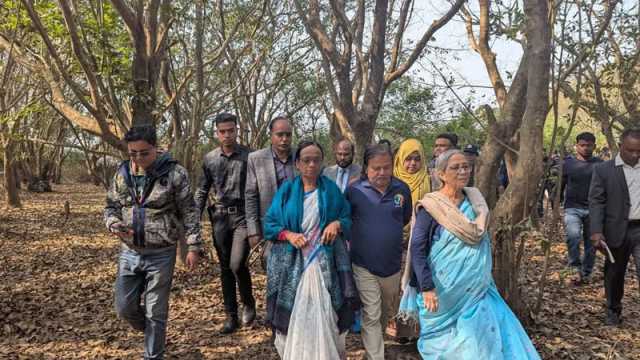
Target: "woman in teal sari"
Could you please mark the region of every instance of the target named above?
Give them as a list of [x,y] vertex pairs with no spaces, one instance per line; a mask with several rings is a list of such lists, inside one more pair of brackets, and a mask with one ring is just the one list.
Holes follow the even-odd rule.
[[541,359],[520,323],[498,292],[492,277],[492,264],[490,240],[486,230],[489,211],[483,197],[476,188],[465,187],[470,177],[470,166],[460,150],[450,150],[437,157],[436,170],[444,185],[439,191],[428,194],[415,206],[416,213],[411,235],[407,265],[403,278],[404,295],[400,307],[400,318],[419,320],[420,328],[419,350],[423,359]]
[[352,273],[350,260],[342,234],[350,231],[351,224],[349,204],[335,183],[320,174],[323,158],[322,148],[318,143],[305,141],[299,144],[295,157],[300,176],[282,185],[276,194],[263,222],[265,239],[273,243],[267,262],[267,320],[276,333],[275,344],[279,354],[284,359],[336,359],[345,357],[344,333],[352,324],[355,310],[359,307],[359,300]]

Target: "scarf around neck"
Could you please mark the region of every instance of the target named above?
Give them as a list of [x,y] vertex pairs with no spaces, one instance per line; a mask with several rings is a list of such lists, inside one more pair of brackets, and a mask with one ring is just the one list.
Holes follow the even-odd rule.
[[486,232],[489,213],[488,206],[483,196],[477,188],[469,187],[465,187],[463,191],[471,204],[473,209],[476,214],[476,219],[471,221],[463,214],[458,206],[450,201],[445,195],[440,192],[429,193],[420,201],[416,207],[416,211],[421,207],[425,208],[441,226],[466,243],[470,245],[478,244]]
[[[436,222],[459,239],[469,245],[478,245],[486,233],[489,220],[489,208],[482,194],[477,188],[471,187],[464,187],[463,191],[472,206],[473,210],[476,214],[476,219],[472,221],[463,214],[458,206],[450,201],[445,195],[440,192],[435,192],[427,194],[414,207],[414,216],[421,207],[424,208],[434,219]],[[411,242],[415,221],[415,216],[412,217],[411,232],[406,258],[405,267],[402,278],[402,287],[408,284],[411,274]]]

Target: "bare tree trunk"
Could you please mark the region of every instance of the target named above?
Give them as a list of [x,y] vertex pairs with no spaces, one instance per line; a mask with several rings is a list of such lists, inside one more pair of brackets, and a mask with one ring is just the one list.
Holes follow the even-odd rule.
[[14,145],[8,144],[4,148],[3,154],[4,158],[4,184],[6,192],[5,197],[6,204],[10,207],[21,207],[21,203],[17,183],[17,175],[16,173],[13,158],[14,160]]
[[[355,161],[360,162],[361,164],[364,153],[364,151],[368,145],[372,143],[373,139],[373,135],[376,123],[375,119],[376,115],[371,119],[356,122],[352,129],[354,138],[356,139],[355,144]],[[366,117],[359,112],[355,114],[357,116]]]
[[204,26],[204,2],[201,0],[196,0],[196,29],[195,38],[196,42],[195,47],[195,74],[196,88],[195,103],[193,117],[194,117],[190,131],[187,135],[186,147],[185,152],[185,157],[182,164],[191,173],[193,173],[195,164],[194,157],[198,137],[202,128],[203,121],[203,105],[205,88],[204,85],[204,69],[203,48]]
[[161,62],[166,61],[167,45],[167,39],[171,22],[171,0],[153,0],[146,2],[134,2],[133,7],[125,0],[111,0],[114,8],[122,18],[131,38],[134,51],[132,69],[134,93],[131,100],[132,113],[132,125],[149,125],[154,124],[158,116],[156,88],[160,77]]
[[608,146],[612,154],[618,153],[618,144],[613,134],[614,127],[611,122],[608,115],[601,115],[603,116],[598,116],[600,121],[600,127],[602,131],[605,136],[607,142],[607,146]]
[[63,148],[59,154],[58,158],[56,161],[53,180],[54,184],[61,184],[62,180],[62,172],[63,164],[67,156],[68,152],[66,154]]
[[[528,53],[525,51],[511,86],[508,92],[504,107],[501,111],[499,119],[496,119],[493,111],[488,105],[484,107],[488,122],[488,135],[486,143],[483,145],[481,154],[478,160],[477,174],[476,176],[477,186],[487,199],[490,206],[495,205],[496,197],[497,182],[496,175],[499,169],[501,160],[504,158],[506,149],[505,144],[508,144],[515,133],[521,125],[523,115],[525,110],[528,80]],[[501,138],[501,142],[496,140]]]
[[525,0],[524,7],[526,18],[526,27],[528,66],[528,79],[526,97],[526,106],[519,137],[520,149],[528,149],[520,152],[510,184],[504,195],[500,198],[494,212],[492,227],[495,231],[494,254],[494,276],[498,287],[509,304],[522,321],[526,323],[529,318],[519,285],[518,258],[515,242],[519,232],[519,227],[529,216],[536,205],[536,190],[543,171],[542,154],[543,127],[548,112],[550,64],[550,30],[548,14],[548,3],[544,0]]

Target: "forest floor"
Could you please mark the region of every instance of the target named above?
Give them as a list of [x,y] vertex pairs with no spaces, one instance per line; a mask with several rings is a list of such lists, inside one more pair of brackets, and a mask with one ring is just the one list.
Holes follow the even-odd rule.
[[[135,359],[141,357],[143,336],[116,318],[112,304],[112,289],[115,276],[118,242],[106,232],[102,220],[104,190],[90,185],[65,184],[54,186],[54,192],[41,194],[22,193],[23,209],[0,209],[0,359]],[[640,359],[640,295],[633,265],[627,276],[623,325],[618,328],[604,327],[604,295],[602,283],[602,256],[598,257],[594,282],[578,287],[565,284],[566,274],[564,257],[565,247],[561,239],[553,239],[549,275],[541,311],[527,330],[543,359]],[[167,359],[278,359],[270,343],[270,331],[259,323],[229,337],[217,334],[224,319],[216,257],[190,273],[180,264],[176,268],[171,295],[167,343]],[[539,241],[531,240],[526,244],[524,288],[525,299],[532,304],[538,295],[537,282],[542,271],[543,255]],[[387,359],[419,359],[414,345],[402,345],[387,341]],[[260,316],[264,315],[265,276],[256,263],[253,268],[254,289]],[[363,352],[359,336],[350,334],[346,340],[349,359],[362,359]],[[69,201],[71,214],[67,219],[64,213],[64,201]],[[203,222],[206,238],[210,238],[208,222]]]

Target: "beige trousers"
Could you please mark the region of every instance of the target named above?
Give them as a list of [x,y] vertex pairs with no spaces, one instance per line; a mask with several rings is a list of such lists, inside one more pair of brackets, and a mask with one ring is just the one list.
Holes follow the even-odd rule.
[[384,360],[384,340],[383,335],[390,319],[397,314],[400,288],[401,271],[388,277],[379,277],[372,274],[367,270],[354,264],[353,269],[354,276],[363,306],[362,311],[362,324],[361,335],[366,354],[368,360]]

